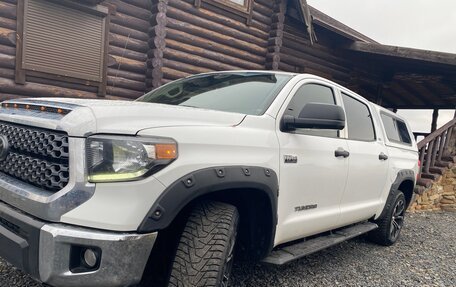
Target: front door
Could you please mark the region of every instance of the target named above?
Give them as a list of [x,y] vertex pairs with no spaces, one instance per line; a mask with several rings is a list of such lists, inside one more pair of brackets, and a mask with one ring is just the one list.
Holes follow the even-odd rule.
[[[278,206],[279,224],[278,222],[275,244],[283,243],[338,227],[340,214],[340,202],[344,190],[348,172],[348,159],[341,156],[335,157],[335,150],[348,150],[346,139],[339,138],[345,131],[300,129],[290,132],[281,131],[279,125],[277,131],[279,140],[281,161],[280,166],[280,190]],[[313,81],[300,83],[293,90],[291,99],[287,100],[277,119],[278,126],[283,115],[289,115],[297,117],[305,104],[312,102],[332,104],[339,104],[333,87],[323,82]]]

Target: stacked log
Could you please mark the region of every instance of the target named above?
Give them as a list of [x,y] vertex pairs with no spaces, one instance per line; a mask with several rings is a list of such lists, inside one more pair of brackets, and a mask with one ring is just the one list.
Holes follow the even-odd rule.
[[[15,67],[15,54],[16,37],[15,33],[16,21],[16,7],[13,3],[0,2],[0,80],[4,79],[9,80],[14,79]],[[0,101],[2,98],[2,94],[5,93],[2,88],[2,85],[0,81]],[[15,94],[9,94],[8,97],[13,97]]]
[[272,22],[271,17],[273,10],[273,2],[264,0],[260,1],[254,1],[250,21],[226,11],[222,8],[205,5],[195,7],[195,0],[159,0],[167,3],[165,9],[154,11],[151,20],[152,28],[148,36],[155,37],[154,41],[149,41],[150,48],[148,65],[150,70],[147,75],[153,80],[152,87],[183,77],[197,73],[221,70],[252,69],[264,69],[265,67],[270,27]]
[[164,52],[166,45],[165,40],[166,38],[167,14],[168,0],[157,0],[152,7],[151,12],[149,33],[147,71],[147,88],[150,89],[158,87],[163,83],[164,71],[163,73],[164,61]]
[[[112,12],[109,16],[110,21],[109,28],[109,42],[107,62],[107,85],[106,90],[108,99],[134,99],[142,95],[146,90],[146,68],[147,54],[149,50],[148,42],[149,38],[147,34],[152,5],[150,0],[107,0],[100,3],[109,7]],[[16,30],[17,0],[0,0],[0,100],[24,97],[68,97],[97,98],[98,88],[83,81],[69,81],[57,78],[53,79],[44,78],[37,75],[28,75],[25,85],[15,83],[16,53]]]
[[339,83],[344,85],[348,83],[350,79],[350,63],[344,59],[343,55],[341,55],[327,46],[317,43],[311,44],[303,23],[295,21],[287,17],[285,24],[280,55],[281,63],[280,68],[287,71],[309,73],[316,74],[323,77],[331,79]]
[[143,94],[146,90],[147,55],[149,48],[148,43],[149,37],[147,33],[149,25],[148,21],[152,13],[150,12],[152,7],[151,0],[106,0],[102,4],[112,8],[113,13],[110,16],[109,51],[107,78],[107,94],[113,96],[131,99],[135,99]]

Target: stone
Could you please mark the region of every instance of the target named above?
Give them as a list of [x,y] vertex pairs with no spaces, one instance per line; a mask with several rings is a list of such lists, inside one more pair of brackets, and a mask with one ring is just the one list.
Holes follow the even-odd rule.
[[454,212],[456,212],[456,207],[443,207],[443,205],[441,209],[445,211]]
[[445,198],[441,200],[440,203],[443,204],[455,204],[456,202],[454,200],[450,200]]
[[443,187],[444,192],[449,192],[454,191],[454,186],[450,185],[447,185]]

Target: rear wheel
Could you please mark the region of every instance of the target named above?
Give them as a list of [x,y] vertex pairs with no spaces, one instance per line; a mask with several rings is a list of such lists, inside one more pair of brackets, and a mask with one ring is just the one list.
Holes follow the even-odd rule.
[[239,219],[239,214],[237,209],[233,206],[225,203],[210,201],[206,201],[198,204],[192,211],[187,222],[179,242],[172,267],[169,286],[176,287],[198,287],[202,286],[217,287],[227,287],[229,283],[231,270],[233,265],[234,249],[237,234]]
[[404,224],[404,220],[406,208],[406,200],[404,195],[402,191],[398,190],[391,193],[389,197],[386,204],[383,212],[379,219],[373,222],[378,224],[379,228],[369,233],[369,239],[372,241],[381,245],[388,246],[392,245],[399,239],[402,228]]

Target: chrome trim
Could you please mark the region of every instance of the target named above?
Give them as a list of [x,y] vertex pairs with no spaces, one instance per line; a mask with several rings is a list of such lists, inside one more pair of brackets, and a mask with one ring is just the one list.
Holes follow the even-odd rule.
[[[77,113],[73,112],[63,115],[32,110],[4,108],[0,108],[0,121],[40,128],[58,131],[64,131],[70,136],[85,136],[90,133],[86,131],[96,131],[96,121],[90,108],[81,106],[75,106],[73,111],[77,111]],[[24,100],[21,104],[29,102]]]
[[[39,271],[41,281],[54,286],[65,287],[72,287],[89,286],[93,287],[116,286],[127,286],[135,284],[140,281],[158,233],[142,234],[114,233],[55,224],[42,226],[40,240]],[[97,247],[102,250],[101,260],[99,268],[95,271],[80,273],[74,273],[69,270],[70,254],[71,245]]]
[[4,174],[0,174],[0,200],[9,204],[25,212],[42,219],[55,222],[60,221],[61,216],[84,203],[92,197],[95,191],[95,184],[87,183],[87,176],[85,154],[85,139],[81,138],[73,138],[69,137],[69,156],[70,178],[66,187],[55,193],[50,192],[33,186],[8,176]]

